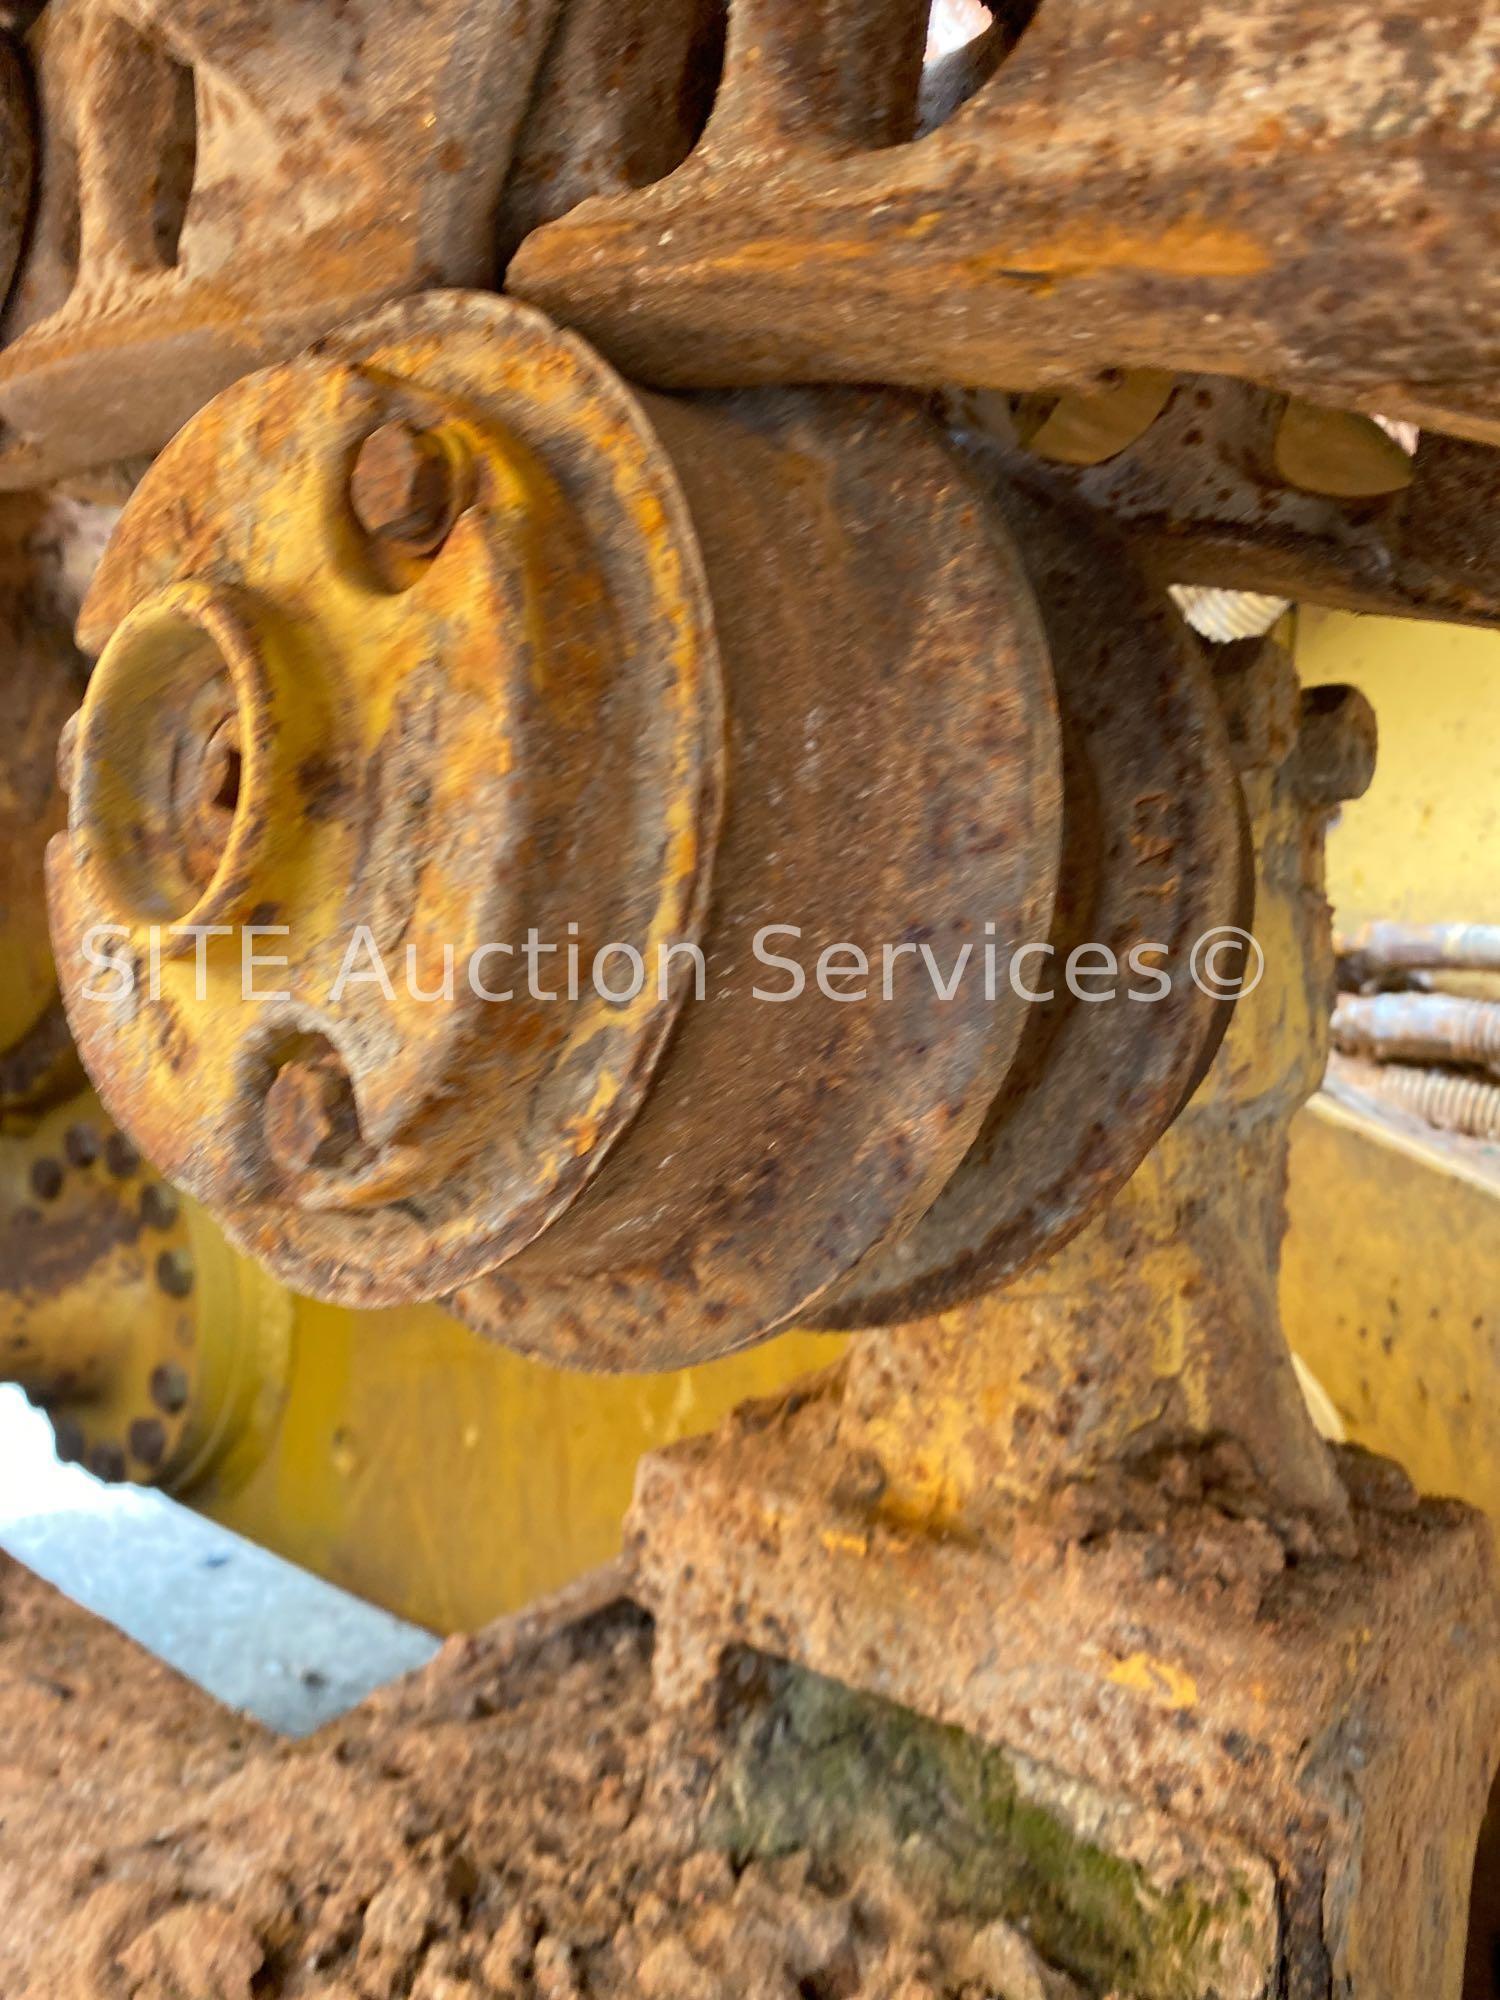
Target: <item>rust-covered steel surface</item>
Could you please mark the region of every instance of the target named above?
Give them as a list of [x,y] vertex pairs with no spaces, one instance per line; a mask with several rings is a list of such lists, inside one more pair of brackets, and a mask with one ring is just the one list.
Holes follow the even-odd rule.
[[587,197],[624,192],[664,177],[689,154],[706,121],[718,78],[723,38],[724,0],[560,0],[500,204],[497,250],[503,262],[533,228],[562,216]]
[[1250,8],[1193,0],[1131,13],[1108,0],[1045,0],[992,30],[999,67],[944,124],[915,141],[924,0],[848,0],[812,11],[799,0],[732,0],[724,81],[703,141],[683,167],[650,190],[585,205],[523,244],[510,270],[511,287],[589,336],[640,380],[677,386],[840,378],[1010,388],[1085,385],[1103,369],[1141,367],[1241,377],[1322,401],[1494,442],[1500,439],[1500,113],[1500,19],[1477,0],[1431,10],[1412,0],[1264,0]]
[[[737,1347],[798,1315],[884,1235],[919,1216],[967,1149],[1022,1033],[1023,1001],[972,980],[949,1002],[923,977],[895,982],[891,1003],[846,1008],[814,986],[782,1006],[754,995],[786,984],[753,955],[761,925],[795,926],[801,959],[847,939],[879,949],[921,925],[941,966],[991,920],[1004,938],[1047,936],[1057,870],[1061,786],[1053,676],[1032,592],[1003,520],[924,412],[898,398],[804,391],[690,407],[637,397],[588,350],[522,307],[437,295],[403,306],[223,395],[165,451],[130,503],[85,607],[80,631],[100,656],[69,755],[71,832],[51,849],[54,932],[75,1035],[107,1103],[160,1168],[214,1209],[236,1240],[304,1290],[358,1304],[459,1293],[459,1312],[533,1352],[599,1366],[659,1366]],[[258,926],[280,998],[245,1003],[243,935],[202,943],[185,934],[161,947],[160,997],[149,998],[152,926]],[[585,982],[577,1001],[521,972],[527,930],[562,953],[576,924]],[[634,997],[609,999],[589,975],[594,949],[619,940],[636,947],[647,976]],[[83,946],[93,925],[116,924],[119,977],[91,968]],[[426,482],[435,449],[456,492],[446,531]],[[456,993],[441,1003],[444,947],[457,947]],[[474,988],[464,955],[493,944]]]
[[[181,1183],[233,1214],[239,1239],[314,1289],[320,1280],[364,1301],[443,1292],[525,1240],[572,1194],[631,1116],[681,996],[683,975],[632,1005],[486,1005],[461,978],[444,1002],[446,960],[530,925],[562,939],[567,923],[647,949],[699,931],[722,783],[721,704],[709,609],[671,469],[622,385],[582,350],[515,308],[439,298],[397,309],[323,355],[245,380],[176,439],[137,492],[85,605],[80,630],[103,656],[90,685],[71,762],[73,839],[55,851],[55,933],[76,1036],[141,1142]],[[251,982],[286,999],[245,1003],[240,934],[208,955],[201,1006],[191,939],[167,946],[160,1005],[90,1003],[81,940],[89,923],[121,922],[144,972],[151,925],[284,925],[255,948],[291,963]],[[435,441],[456,494],[450,533],[427,549],[361,529],[354,509],[362,449],[400,421]],[[277,1075],[331,1053],[357,1110],[335,1145],[288,1174],[261,1123]],[[238,738],[238,776],[220,799],[214,748],[227,728]],[[509,985],[499,955],[478,969],[485,989]]]
[[220,387],[383,299],[438,283],[488,283],[495,273],[495,211],[556,10],[556,0],[358,0],[332,9],[292,0],[132,0],[50,0],[30,36],[43,131],[34,241],[9,308],[0,358],[0,485],[30,486],[157,448]]
[[[456,1301],[462,1315],[548,1357],[620,1367],[704,1358],[798,1317],[878,1241],[917,1219],[961,1160],[1021,1039],[1027,1008],[1013,992],[969,977],[945,1000],[913,954],[892,966],[888,1000],[880,954],[889,942],[920,938],[945,970],[992,925],[1002,940],[1047,934],[1057,873],[1060,788],[1056,707],[1047,646],[1023,565],[1004,526],[918,411],[883,399],[799,392],[699,409],[652,405],[686,491],[712,587],[730,720],[730,812],[719,851],[706,945],[706,1001],[690,1005],[629,1141],[566,1223]],[[811,978],[816,955],[845,942],[867,953],[872,974],[833,984],[864,1001],[832,1000]],[[801,935],[767,941],[808,969],[806,989],[782,1002],[793,975],[754,962],[759,926],[794,926]]]
[[[1161,590],[1150,587],[1115,532],[1076,509],[1020,484],[1003,496],[1046,624],[1063,728],[1063,859],[1048,959],[1032,957],[1022,981],[1050,998],[1030,1006],[1017,1056],[971,1148],[915,1228],[875,1252],[816,1314],[817,1324],[844,1328],[920,1318],[993,1288],[1063,1242],[1122,1187],[1202,1078],[1228,1025],[1232,1007],[1199,985],[1190,972],[1190,950],[1205,933],[1252,924],[1253,880],[1242,802],[1216,689],[1202,649]],[[1149,1005],[1103,997],[1110,980],[1061,977],[1077,950],[1081,968],[1151,970],[1168,982]]]
[[1500,1074],[1500,1004],[1437,993],[1391,993],[1371,995],[1341,995],[1335,1005],[1332,1023],[1333,1044],[1347,1055],[1482,1068]]
[[[937,1524],[984,1520],[1019,1499],[1178,1447],[1184,1439],[1234,1439],[1268,1505],[1322,1520],[1336,1544],[1341,1504],[1290,1364],[1276,1298],[1290,1120],[1318,1084],[1328,1044],[1329,916],[1322,892],[1322,828],[1331,809],[1322,768],[1308,763],[1306,715],[1323,704],[1298,692],[1290,659],[1272,644],[1223,649],[1218,677],[1257,849],[1255,932],[1264,959],[1245,969],[1246,990],[1207,1076],[1139,1170],[1071,1241],[1002,1288],[952,1311],[861,1340],[852,1352],[842,1434],[851,1454],[869,1450],[886,1469],[886,1502],[896,1513]],[[1356,788],[1367,785],[1373,766],[1367,759]]]
[[58,573],[59,553],[54,515],[44,497],[0,495],[0,948],[5,969],[0,985],[0,1113],[25,1108],[64,1080],[80,1078],[53,968],[41,858],[47,839],[64,824],[66,805],[57,774],[57,740],[80,696],[86,663],[74,644]]
[[35,127],[29,75],[20,48],[0,18],[0,312],[4,305],[25,239],[35,181]]
[[1374,921],[1339,942],[1340,980],[1369,991],[1389,982],[1402,983],[1421,972],[1500,974],[1500,926],[1458,923],[1427,925]]
[[[926,8],[907,0],[807,10],[787,0],[736,0],[721,84],[724,8],[716,1],[517,0],[476,13],[471,0],[380,8],[376,35],[358,5],[326,21],[276,0],[177,9],[111,0],[50,0],[27,37],[44,129],[34,227],[0,339],[0,483],[27,485],[141,458],[228,381],[387,296],[445,283],[508,282],[590,336],[628,375],[672,386],[836,378],[1038,391],[1087,404],[1179,390],[1123,457],[1067,465],[1068,483],[1117,517],[1163,580],[1240,587],[1366,609],[1495,623],[1498,606],[1494,454],[1444,430],[1495,441],[1496,24],[1473,4],[1429,21],[1407,0],[1344,11],[1278,0],[1238,16],[1202,0],[1127,22],[1100,0],[1006,0],[989,30],[945,60],[920,65]],[[1362,485],[1322,484],[1328,422],[1349,429],[1353,406],[1425,425],[1416,464],[1383,491],[1373,424]],[[15,223],[0,232],[18,248],[32,153],[21,59],[0,58],[0,140]],[[1266,465],[1289,390],[1303,445],[1300,464]],[[1033,443],[1045,461],[1059,445],[1054,422]]]
[[1240,589],[1367,612],[1500,625],[1500,454],[1492,446],[1424,431],[1408,464],[1397,451],[1387,490],[1356,494],[1321,491],[1300,482],[1339,472],[1338,439],[1313,436],[1305,453],[1294,459],[1282,447],[1297,407],[1281,395],[1228,379],[1190,378],[1176,382],[1159,411],[1138,434],[1101,450],[1098,462],[1057,463],[1044,430],[1024,445],[1006,400],[987,395],[953,398],[954,417],[1001,441],[1006,465],[1046,479],[1112,518],[1158,580]]
[[[924,69],[924,0],[728,0],[697,1],[53,0],[0,17],[0,487],[134,491],[82,614],[97,667],[59,750],[69,818],[37,753],[72,704],[77,664],[43,573],[46,501],[0,496],[0,612],[12,656],[0,929],[26,973],[0,1026],[0,1107],[25,1119],[0,1173],[0,1350],[95,1472],[179,1481],[258,1449],[286,1376],[286,1299],[224,1251],[202,1208],[289,1284],[350,1306],[441,1298],[480,1330],[556,1363],[636,1370],[724,1354],[794,1321],[876,1325],[832,1376],[643,1467],[635,1524],[686,1809],[726,1658],[759,1648],[1048,1770],[1108,1861],[1145,1839],[1179,1890],[1209,1854],[1253,1887],[1210,1983],[1227,2000],[1453,1993],[1472,1840],[1500,1729],[1500,1603],[1484,1524],[1315,1435],[1276,1311],[1287,1123],[1323,1067],[1330,961],[1320,846],[1328,814],[1369,778],[1374,722],[1352,689],[1298,691],[1274,648],[1226,649],[1210,674],[1164,596],[1168,582],[1227,584],[1373,609],[1500,623],[1500,15],[1479,1],[1329,0],[1004,1],[973,45]],[[1166,948],[1168,998],[1034,1008],[1013,983],[937,976],[989,942]],[[70,1060],[29,868],[49,831],[48,901],[68,1019],[108,1112],[34,1100]],[[1266,978],[1231,1011],[1178,962],[1195,941],[1253,924]],[[1489,1117],[1485,1085],[1445,1080],[1444,1116]],[[177,1947],[152,1910],[140,1965],[166,1976]],[[1204,1991],[1155,1968],[1142,2000]]]
[[1321,845],[1334,791],[1359,761],[1329,737],[1329,710],[1367,746],[1367,718],[1353,701],[1299,700],[1286,656],[1255,645],[1225,651],[1219,684],[1258,851],[1258,915],[1268,974],[1242,1001],[1207,1079],[1125,1190],[1061,1253],[977,1304],[857,1340],[845,1364],[778,1401],[744,1408],[717,1439],[693,1440],[642,1461],[630,1538],[643,1593],[658,1617],[657,1692],[679,1715],[675,1782],[683,1812],[698,1812],[734,1664],[747,1648],[795,1662],[1165,1815],[1183,1837],[1228,1836],[1271,1865],[1278,1884],[1276,1934],[1228,1941],[1212,1979],[1130,1985],[1159,1994],[1457,1995],[1472,1856],[1500,1731],[1500,1610],[1488,1525],[1456,1503],[1419,1502],[1399,1468],[1354,1450],[1328,1451],[1312,1429],[1280,1327],[1276,1294],[1288,1124],[1322,1069],[1332,962]]

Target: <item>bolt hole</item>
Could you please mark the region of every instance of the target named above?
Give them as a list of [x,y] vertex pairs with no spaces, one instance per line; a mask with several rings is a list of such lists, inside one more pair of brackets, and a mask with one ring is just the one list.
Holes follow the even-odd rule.
[[175,1195],[167,1188],[153,1181],[142,1189],[139,1207],[142,1222],[148,1227],[164,1230],[174,1227],[180,1214]]
[[263,1103],[263,1132],[267,1150],[273,1162],[287,1174],[351,1172],[364,1163],[369,1153],[362,1136],[353,1081],[342,1058],[327,1037],[303,1034],[281,1050],[273,1060],[274,1073]]
[[225,754],[217,786],[212,795],[212,804],[231,812],[238,806],[242,767],[242,757],[239,750],[232,748]]
[[126,1458],[123,1449],[112,1441],[105,1441],[94,1445],[88,1451],[86,1461],[87,1469],[104,1484],[120,1484],[125,1482],[127,1474]]
[[[84,709],[75,752],[71,821],[76,836],[86,832],[91,865],[102,870],[101,888],[121,916],[139,921],[178,922],[199,904],[218,871],[252,775],[242,756],[240,698],[231,650],[248,662],[254,645],[221,608],[210,606],[199,623],[200,609],[167,604],[125,622],[102,654]],[[242,661],[244,679],[253,669]]]
[[159,1468],[166,1454],[167,1438],[165,1428],[158,1418],[139,1418],[131,1423],[127,1436],[130,1454],[150,1472]]

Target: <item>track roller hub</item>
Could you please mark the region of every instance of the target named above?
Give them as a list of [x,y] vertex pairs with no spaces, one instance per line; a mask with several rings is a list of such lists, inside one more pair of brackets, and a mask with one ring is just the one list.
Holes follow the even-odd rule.
[[944,968],[965,943],[1047,936],[1057,886],[1062,798],[1060,735],[1047,639],[1003,516],[926,412],[899,396],[790,391],[682,403],[633,391],[582,343],[503,299],[431,294],[397,306],[220,395],[166,449],[131,500],[79,627],[99,659],[69,755],[70,825],[48,854],[53,926],[73,1031],[107,1104],[160,1169],[216,1212],[233,1238],[302,1290],[357,1305],[445,1295],[486,1330],[550,1358],[619,1368],[677,1364],[742,1345],[803,1314],[879,1244],[921,1217],[974,1141],[1020,1041],[1024,1004],[972,978],[949,1000],[924,976],[851,1007],[810,978],[793,1001],[756,997],[787,984],[755,947],[765,929],[809,971],[827,946],[921,940]]

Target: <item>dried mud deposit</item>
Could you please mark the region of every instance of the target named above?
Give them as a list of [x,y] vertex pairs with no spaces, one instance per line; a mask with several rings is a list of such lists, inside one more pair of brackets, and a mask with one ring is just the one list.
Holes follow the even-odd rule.
[[648,1794],[650,1624],[632,1605],[617,1603],[562,1629],[505,1630],[450,1643],[430,1666],[303,1744],[281,1742],[210,1699],[0,1556],[0,1994],[7,2000],[586,2000],[988,2000],[1068,2000],[1078,1989],[1035,1962],[1014,1930],[945,1923],[881,1869],[843,1880],[794,1855],[736,1870],[720,1853],[683,1854]]

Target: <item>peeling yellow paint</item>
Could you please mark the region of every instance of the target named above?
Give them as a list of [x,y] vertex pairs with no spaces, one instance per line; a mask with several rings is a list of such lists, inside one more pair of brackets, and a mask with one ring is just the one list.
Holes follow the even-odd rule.
[[1140,1651],[1118,1662],[1107,1674],[1110,1681],[1175,1709],[1194,1707],[1198,1700],[1197,1684],[1192,1675],[1172,1663]]

